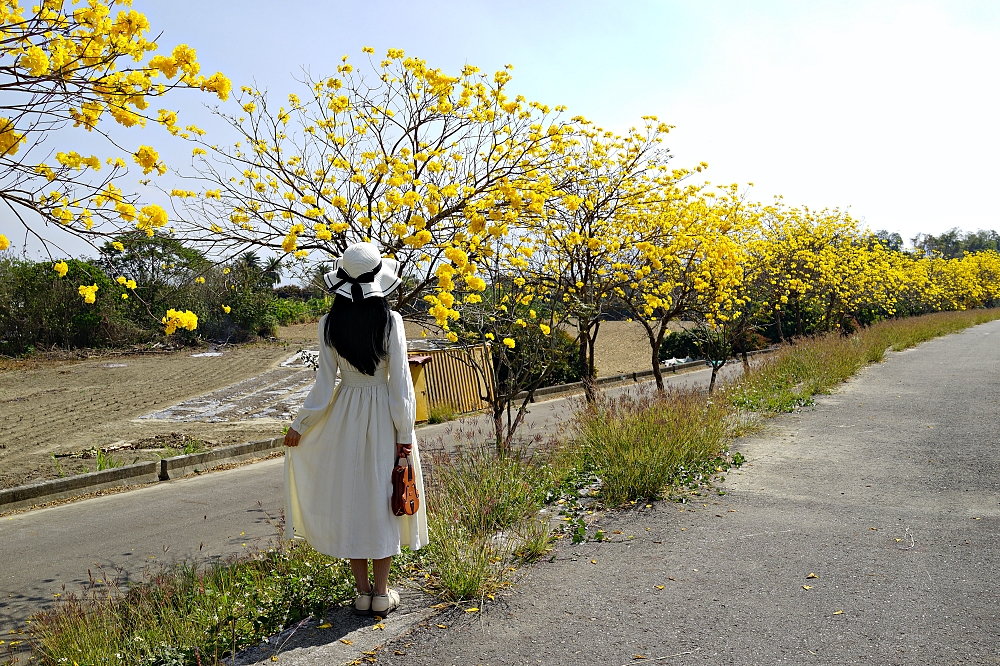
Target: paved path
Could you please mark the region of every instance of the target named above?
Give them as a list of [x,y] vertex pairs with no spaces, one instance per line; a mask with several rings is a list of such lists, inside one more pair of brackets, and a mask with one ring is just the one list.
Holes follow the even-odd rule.
[[[283,505],[282,458],[220,472],[163,483],[133,491],[0,518],[0,634],[22,625],[31,613],[53,602],[63,590],[78,591],[91,574],[96,580],[117,573],[136,580],[149,565],[183,559],[223,558],[277,534],[268,517],[278,517]],[[565,422],[577,397],[541,401],[532,406],[524,431],[525,436],[553,434]],[[456,422],[419,428],[418,435],[423,446],[452,444]],[[672,385],[707,385],[709,372],[702,370],[666,377]],[[462,431],[488,430],[487,419],[460,421]],[[636,389],[636,385],[609,389],[609,394]]]
[[437,619],[387,647],[378,660],[379,665],[466,664],[638,664],[675,654],[654,663],[671,665],[848,664],[1000,664],[1000,446],[1000,322],[994,322],[890,356],[803,412],[776,418],[759,435],[736,443],[752,462],[725,482],[729,494],[686,507],[668,503],[603,517],[599,523],[608,534],[620,529],[622,543],[559,544],[554,562],[538,565],[512,594],[478,614],[457,613]]

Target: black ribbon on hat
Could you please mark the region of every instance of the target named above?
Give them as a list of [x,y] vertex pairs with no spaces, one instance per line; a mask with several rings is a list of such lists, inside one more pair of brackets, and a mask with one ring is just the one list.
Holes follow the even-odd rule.
[[360,301],[364,299],[362,285],[373,283],[375,276],[382,270],[382,262],[380,261],[375,268],[356,277],[351,276],[341,267],[337,269],[336,279],[341,280],[331,288],[335,293],[343,284],[347,283],[351,285],[351,294],[352,300],[356,302]]

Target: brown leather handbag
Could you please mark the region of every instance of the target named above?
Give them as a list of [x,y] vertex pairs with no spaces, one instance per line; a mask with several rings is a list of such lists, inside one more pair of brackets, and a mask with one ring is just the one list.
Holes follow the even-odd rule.
[[[391,501],[391,508],[395,516],[412,515],[418,511],[420,504],[416,483],[414,469],[408,456],[399,456],[392,472],[392,483],[393,489]],[[400,460],[405,460],[405,465],[400,464]]]

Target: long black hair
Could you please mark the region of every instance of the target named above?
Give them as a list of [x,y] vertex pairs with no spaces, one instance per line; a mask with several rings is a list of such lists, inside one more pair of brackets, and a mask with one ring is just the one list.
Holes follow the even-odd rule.
[[326,344],[335,349],[341,357],[361,372],[368,375],[374,375],[376,367],[387,355],[388,337],[392,324],[388,300],[384,297],[369,297],[356,302],[340,294],[336,294],[325,324],[324,336]]

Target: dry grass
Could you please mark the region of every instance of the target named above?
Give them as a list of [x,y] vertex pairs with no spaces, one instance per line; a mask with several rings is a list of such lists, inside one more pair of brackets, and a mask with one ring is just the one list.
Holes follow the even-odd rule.
[[594,472],[602,481],[601,497],[606,506],[617,507],[637,499],[661,499],[669,489],[683,482],[707,461],[725,462],[726,444],[733,432],[729,424],[732,410],[723,395],[715,395],[714,399],[697,390],[674,390],[665,392],[648,391],[634,398],[628,395],[600,401],[579,416],[577,445],[582,466]]

